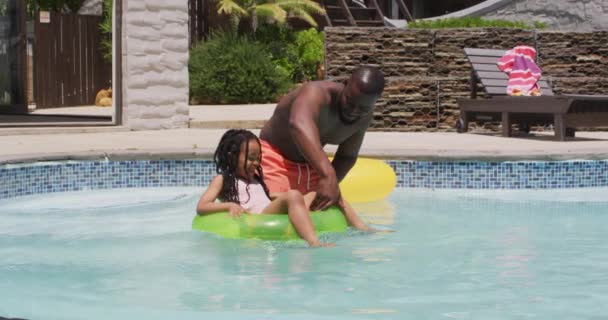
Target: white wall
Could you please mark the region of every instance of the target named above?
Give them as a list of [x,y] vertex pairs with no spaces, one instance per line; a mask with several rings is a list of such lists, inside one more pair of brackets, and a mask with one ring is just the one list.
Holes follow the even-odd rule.
[[508,5],[492,13],[485,14],[484,17],[489,18],[530,21],[531,20],[541,21],[547,23],[551,29],[574,31],[589,31],[608,30],[608,1],[604,0],[515,0]]
[[187,127],[189,118],[188,98],[189,92],[188,67],[189,47],[188,34],[188,0],[123,0],[123,15],[122,20],[123,32],[122,39],[123,119],[123,124],[133,130],[141,130],[179,128]]
[[490,19],[502,19],[514,21],[538,21],[547,23],[549,29],[567,31],[595,31],[608,30],[608,0],[487,0],[472,7],[439,17],[434,17],[433,19],[453,17],[472,16],[480,16]]

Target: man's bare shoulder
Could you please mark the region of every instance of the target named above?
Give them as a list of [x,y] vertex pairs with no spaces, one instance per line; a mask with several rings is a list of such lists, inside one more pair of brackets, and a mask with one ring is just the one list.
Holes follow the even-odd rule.
[[320,80],[316,81],[311,81],[307,82],[302,85],[302,88],[318,91],[316,90],[328,92],[337,91],[343,90],[344,86],[343,84],[328,80]]
[[330,104],[332,97],[336,96],[344,87],[342,84],[327,80],[321,81],[311,81],[303,84],[298,91],[298,97],[305,96],[303,97],[311,98],[315,97],[321,100],[325,104]]

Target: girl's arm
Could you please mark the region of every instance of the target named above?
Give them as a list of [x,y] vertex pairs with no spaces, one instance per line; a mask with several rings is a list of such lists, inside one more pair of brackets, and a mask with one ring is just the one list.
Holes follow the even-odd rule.
[[211,182],[206,191],[202,195],[197,205],[197,214],[202,215],[218,212],[225,211],[234,211],[236,206],[240,207],[239,205],[234,203],[228,202],[215,202],[221,190],[223,183],[223,176],[219,175],[214,177]]

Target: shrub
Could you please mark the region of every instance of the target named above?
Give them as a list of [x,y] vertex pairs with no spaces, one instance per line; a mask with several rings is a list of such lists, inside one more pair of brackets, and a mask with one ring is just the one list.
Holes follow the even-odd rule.
[[296,35],[295,43],[291,46],[291,50],[295,51],[295,55],[298,60],[296,65],[298,66],[294,72],[294,76],[303,75],[306,79],[313,80],[317,78],[317,69],[324,60],[324,34],[313,28],[310,29],[298,32]]
[[112,61],[112,22],[113,4],[113,0],[103,0],[102,6],[103,10],[103,14],[102,21],[99,26],[101,34],[101,41],[102,55],[106,61]]
[[307,30],[295,32],[285,27],[271,25],[259,27],[254,36],[256,40],[266,45],[272,55],[275,64],[289,74],[292,81],[297,82],[317,79],[317,69],[324,60],[324,37],[323,33],[311,28]]
[[264,24],[259,27],[253,35],[253,39],[267,46],[274,59],[277,59],[285,56],[287,47],[291,43],[295,42],[296,36],[295,32],[287,27],[275,24]]
[[287,27],[275,24],[264,24],[259,27],[253,36],[256,41],[266,46],[266,47],[271,55],[271,59],[274,64],[285,73],[287,73],[292,82],[298,82],[294,76],[295,70],[294,64],[297,60],[296,53],[289,49],[292,43],[295,42],[295,32]]
[[81,7],[84,1],[85,0],[28,0],[27,5],[31,8],[35,7],[47,11],[51,11],[64,12],[66,7],[69,11],[73,12],[77,12]]
[[214,33],[207,42],[202,42],[192,49],[190,53],[189,69],[190,79],[190,91],[192,96],[203,101],[211,103],[260,103],[272,101],[278,96],[286,92],[292,84],[287,73],[272,62],[266,46],[246,37],[242,37],[229,33]]
[[533,24],[528,24],[524,22],[520,21],[492,20],[476,17],[463,17],[461,18],[453,18],[430,20],[418,20],[412,23],[408,24],[408,28],[429,29],[462,28],[507,28],[530,29],[534,28],[541,29],[545,28],[547,24],[540,22],[533,22]]

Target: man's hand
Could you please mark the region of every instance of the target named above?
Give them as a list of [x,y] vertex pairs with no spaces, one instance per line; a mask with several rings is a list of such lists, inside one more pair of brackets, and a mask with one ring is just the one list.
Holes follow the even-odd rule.
[[341,197],[341,196],[337,181],[335,177],[329,177],[318,180],[320,181],[316,190],[317,194],[311,205],[311,210],[315,211],[327,209],[330,206],[337,203]]
[[229,215],[233,217],[241,217],[245,210],[240,205],[235,203],[231,203],[229,206]]

